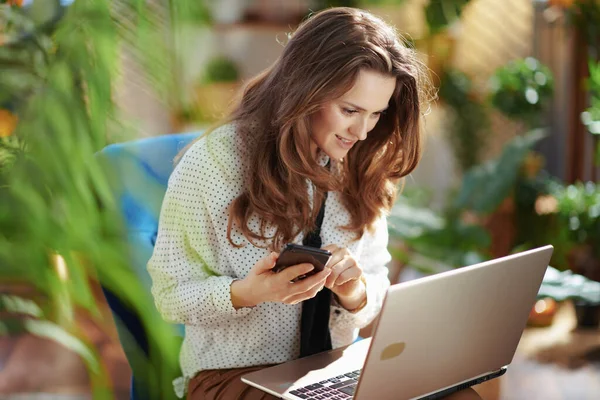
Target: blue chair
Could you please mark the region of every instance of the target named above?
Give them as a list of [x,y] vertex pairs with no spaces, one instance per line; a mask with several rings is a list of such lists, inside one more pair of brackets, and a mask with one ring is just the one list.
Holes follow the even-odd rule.
[[[151,279],[145,266],[152,254],[157,235],[159,214],[169,177],[173,169],[173,161],[176,155],[201,133],[194,133],[174,134],[137,140],[129,142],[109,145],[97,154],[99,161],[109,169],[112,187],[123,216],[127,233],[131,267],[150,297],[146,300],[152,304],[151,293]],[[145,386],[140,377],[149,376],[142,363],[136,362],[142,354],[148,357],[149,349],[148,337],[138,316],[123,304],[121,300],[107,289],[103,288],[105,296],[114,318],[120,341],[132,370],[132,381],[130,398],[135,399],[149,398],[144,393]],[[177,330],[182,338],[184,333],[183,326],[179,325]],[[158,311],[154,309],[159,319]]]

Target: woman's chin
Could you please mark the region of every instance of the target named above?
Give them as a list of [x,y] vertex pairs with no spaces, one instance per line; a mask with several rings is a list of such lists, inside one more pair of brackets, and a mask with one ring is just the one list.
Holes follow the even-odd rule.
[[337,160],[338,161],[343,160],[347,155],[349,150],[345,150],[337,148],[335,149],[325,149],[323,150],[326,155],[331,159]]

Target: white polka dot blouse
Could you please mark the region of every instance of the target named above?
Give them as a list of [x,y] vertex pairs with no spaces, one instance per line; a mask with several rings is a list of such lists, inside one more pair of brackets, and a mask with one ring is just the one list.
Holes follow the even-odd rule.
[[[236,243],[248,243],[240,248],[232,246],[227,237],[228,208],[231,202],[243,192],[247,165],[245,161],[248,147],[234,125],[230,124],[221,127],[195,143],[185,154],[170,177],[160,216],[157,240],[148,268],[152,281],[152,291],[157,308],[166,321],[185,324],[185,335],[180,356],[183,378],[175,382],[177,394],[182,395],[190,378],[200,371],[207,369],[223,369],[281,363],[298,357],[300,352],[300,325],[302,304],[263,303],[251,308],[234,309],[230,297],[230,286],[233,280],[244,278],[255,263],[268,254],[269,250],[252,246],[234,226],[232,237]],[[348,248],[363,269],[367,288],[367,305],[354,314],[335,304],[331,306],[330,329],[334,348],[349,344],[358,336],[358,329],[370,323],[379,311],[389,283],[386,265],[392,258],[387,250],[388,236],[386,219],[382,214],[373,233],[365,233],[359,241],[352,234],[340,228],[350,221],[349,213],[342,204],[337,193],[331,191],[327,196],[321,234],[323,245],[332,244]],[[325,165],[329,158],[321,152],[319,163]],[[250,219],[250,228],[257,231],[258,221]],[[301,234],[293,242],[302,244]],[[311,192],[311,184],[307,181],[307,191]]]

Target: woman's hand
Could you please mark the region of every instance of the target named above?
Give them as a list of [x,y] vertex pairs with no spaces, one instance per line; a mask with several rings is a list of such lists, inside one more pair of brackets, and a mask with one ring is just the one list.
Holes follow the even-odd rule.
[[278,253],[272,253],[257,262],[244,279],[234,281],[231,286],[231,298],[233,305],[236,309],[243,307],[252,307],[264,302],[281,302],[287,304],[295,304],[313,297],[324,287],[326,279],[332,271],[328,267],[318,273],[293,283],[292,280],[313,270],[313,264],[301,264],[289,267],[276,274],[272,270],[278,257]]
[[335,245],[329,245],[322,248],[332,252],[332,256],[325,269],[331,269],[331,274],[326,278],[325,286],[335,293],[340,304],[345,308],[349,310],[356,309],[365,300],[366,294],[366,287],[361,277],[363,273],[362,269],[353,256],[347,248],[340,248]]

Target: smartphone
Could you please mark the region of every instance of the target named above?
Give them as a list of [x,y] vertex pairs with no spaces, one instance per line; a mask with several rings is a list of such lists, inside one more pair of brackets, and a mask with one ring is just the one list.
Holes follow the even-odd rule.
[[309,263],[313,265],[314,269],[308,273],[300,276],[293,280],[293,282],[300,280],[323,270],[324,269],[332,254],[330,251],[318,248],[288,243],[284,248],[280,254],[278,259],[272,270],[275,272],[279,272],[288,267],[304,263]]

